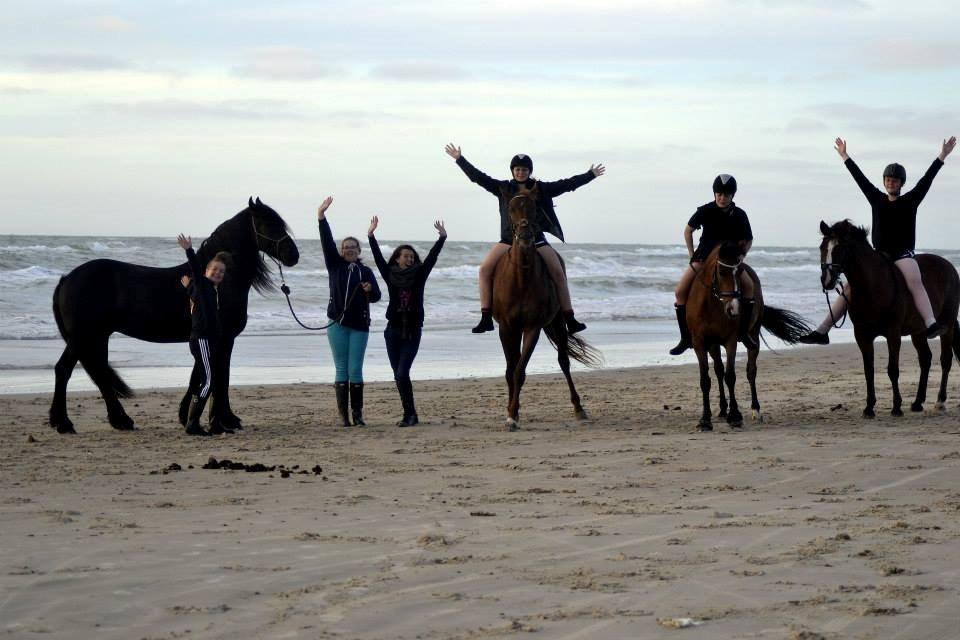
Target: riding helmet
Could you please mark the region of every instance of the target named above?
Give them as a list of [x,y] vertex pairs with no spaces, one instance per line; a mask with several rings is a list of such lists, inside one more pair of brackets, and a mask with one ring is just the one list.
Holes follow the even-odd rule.
[[732,175],[726,174],[720,174],[715,179],[713,183],[713,192],[716,193],[728,194],[732,196],[737,192],[737,184],[736,180]]
[[906,172],[904,167],[898,163],[894,163],[887,165],[883,172],[883,178],[889,177],[898,178],[902,183],[906,183]]
[[532,160],[528,155],[522,154],[516,154],[511,160],[510,165],[510,169],[512,173],[513,168],[518,166],[525,167],[532,173],[533,169]]

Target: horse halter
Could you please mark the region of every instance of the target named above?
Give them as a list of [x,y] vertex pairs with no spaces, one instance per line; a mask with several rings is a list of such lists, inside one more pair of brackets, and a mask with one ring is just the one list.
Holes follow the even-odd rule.
[[[514,239],[519,241],[530,240],[536,236],[538,229],[537,224],[526,217],[512,225]],[[511,197],[510,203],[519,198],[529,198],[528,194],[518,194]]]
[[[258,237],[266,240],[274,245],[274,255],[279,256],[280,254],[279,245],[286,240],[290,239],[289,233],[284,233],[283,236],[278,239],[272,238],[258,231],[253,217],[251,215],[251,223],[254,234]],[[275,257],[274,260],[276,262]]]
[[[710,290],[713,296],[722,302],[725,298],[734,299],[740,299],[741,295],[739,279],[737,272],[742,264],[742,259],[734,264],[727,264],[718,259],[713,274]],[[724,291],[719,288],[719,277],[718,275],[720,267],[730,269],[733,273],[733,291]]]

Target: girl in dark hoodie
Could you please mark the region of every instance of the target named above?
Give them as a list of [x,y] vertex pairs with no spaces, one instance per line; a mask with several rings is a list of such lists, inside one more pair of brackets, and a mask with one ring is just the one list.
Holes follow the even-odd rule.
[[[380,301],[381,293],[372,270],[360,261],[360,244],[355,237],[349,236],[343,239],[338,250],[325,214],[332,202],[332,197],[327,197],[318,208],[319,228],[325,262],[328,273],[330,294],[327,315],[333,322],[326,331],[336,367],[335,386],[338,409],[343,426],[351,426],[350,417],[354,426],[365,426],[363,415],[363,387],[362,366],[369,335],[370,316],[368,304]],[[351,411],[348,416],[348,396]]]
[[396,247],[389,260],[385,261],[374,233],[380,220],[374,215],[368,230],[368,241],[381,275],[388,288],[390,299],[386,314],[388,323],[384,333],[387,351],[403,407],[403,417],[396,425],[402,427],[418,425],[418,416],[415,408],[410,370],[419,348],[424,317],[423,298],[426,281],[437,260],[447,235],[442,220],[435,221],[434,226],[440,236],[423,262],[414,248],[408,244],[402,244]]

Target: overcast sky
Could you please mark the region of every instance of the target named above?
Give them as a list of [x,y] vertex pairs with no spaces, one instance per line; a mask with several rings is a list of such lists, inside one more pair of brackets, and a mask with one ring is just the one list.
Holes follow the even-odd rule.
[[[452,239],[497,241],[499,226],[495,199],[467,180],[443,150],[445,142],[457,143],[471,162],[493,176],[507,178],[509,158],[518,151],[532,156],[535,176],[548,181],[584,172],[593,163],[604,162],[608,174],[556,203],[569,242],[681,243],[684,223],[698,205],[710,200],[714,175],[732,172],[741,186],[735,201],[751,216],[756,245],[817,245],[819,221],[848,217],[869,225],[869,207],[833,149],[834,137],[845,136],[850,154],[878,185],[884,164],[897,160],[907,167],[909,189],[936,156],[945,137],[959,135],[960,57],[955,10],[945,0],[582,0],[465,2],[458,0],[336,2],[220,0],[182,2],[13,0],[0,16],[0,177],[4,202],[0,233],[175,236],[180,230],[202,238],[255,195],[281,212],[299,237],[316,238],[315,207],[327,194],[335,197],[330,216],[336,236],[364,233],[371,214],[381,215],[381,236],[387,239],[431,239],[433,218],[444,217]],[[919,212],[918,245],[930,248],[960,248],[960,151],[949,158]]]

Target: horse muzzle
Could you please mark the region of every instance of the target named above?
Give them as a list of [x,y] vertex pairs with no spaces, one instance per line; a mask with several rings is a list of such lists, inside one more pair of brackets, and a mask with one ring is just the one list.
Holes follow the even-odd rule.
[[838,265],[831,263],[821,264],[821,285],[824,292],[830,291],[836,287],[839,277],[842,272]]
[[284,266],[291,267],[295,266],[298,263],[300,255],[297,247],[293,240],[288,237],[285,241],[281,242],[278,248],[278,254],[277,258],[281,261]]

